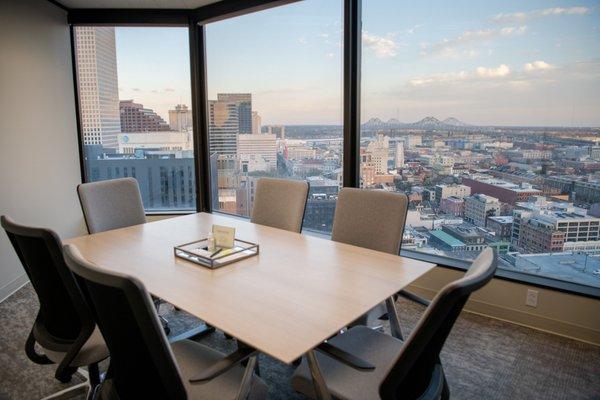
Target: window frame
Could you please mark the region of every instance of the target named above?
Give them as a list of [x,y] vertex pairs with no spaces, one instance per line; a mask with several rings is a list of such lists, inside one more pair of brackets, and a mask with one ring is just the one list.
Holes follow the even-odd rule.
[[[211,177],[209,153],[209,124],[207,110],[206,37],[205,24],[294,3],[302,0],[224,0],[194,9],[67,9],[70,32],[75,105],[81,178],[83,183],[87,181],[84,162],[83,138],[80,111],[74,31],[75,26],[98,26],[187,27],[189,35],[191,87],[193,120],[194,159],[196,179],[196,212],[222,213],[211,209]],[[343,0],[343,6],[343,165],[343,187],[360,187],[360,143],[362,19],[362,0]],[[498,269],[494,278],[596,299],[600,299],[600,288],[509,270]],[[401,256],[434,263],[443,268],[464,271],[470,266],[467,261],[409,250],[401,250]],[[148,215],[182,215],[194,212],[173,210],[174,211],[145,212]],[[307,234],[322,237],[330,237],[321,233],[303,230]]]

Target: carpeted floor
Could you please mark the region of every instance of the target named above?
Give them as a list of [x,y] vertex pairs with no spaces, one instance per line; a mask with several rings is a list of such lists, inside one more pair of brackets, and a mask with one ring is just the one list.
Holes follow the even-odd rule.
[[[450,336],[441,355],[453,399],[572,399],[600,400],[600,347],[590,345],[477,315],[463,313]],[[27,359],[22,348],[37,310],[37,298],[29,284],[0,304],[0,399],[38,399],[82,381],[80,377],[75,377],[71,383],[66,385],[61,384],[53,378],[54,369],[52,365],[42,366],[34,364]],[[289,383],[293,368],[261,354],[260,363],[262,376],[269,386],[269,399],[303,399],[304,397],[293,392]],[[399,301],[398,307],[404,329],[410,332],[424,308],[405,301]],[[192,317],[175,311],[165,304],[160,311],[170,320],[174,335],[191,326],[196,322]],[[203,343],[226,352],[231,351],[236,347],[234,341],[225,339],[222,333],[217,332],[200,339]]]

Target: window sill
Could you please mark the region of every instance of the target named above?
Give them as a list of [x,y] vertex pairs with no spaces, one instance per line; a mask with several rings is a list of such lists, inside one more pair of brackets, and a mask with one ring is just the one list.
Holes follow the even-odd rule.
[[[578,284],[526,273],[498,268],[495,275],[495,278],[508,281],[571,294],[596,299],[600,299],[600,288]],[[410,250],[401,250],[400,255],[405,257],[437,264],[438,267],[456,270],[465,271],[469,268],[470,262],[463,260]],[[307,229],[303,229],[302,234],[329,239],[331,235],[321,232]],[[249,218],[222,212],[213,211],[213,213],[244,220],[249,220]]]

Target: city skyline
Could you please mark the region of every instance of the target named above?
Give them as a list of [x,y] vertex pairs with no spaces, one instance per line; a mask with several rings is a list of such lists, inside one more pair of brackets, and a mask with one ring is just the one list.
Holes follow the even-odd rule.
[[[600,53],[600,22],[596,3],[580,1],[487,4],[469,8],[430,3],[409,8],[395,2],[379,1],[365,4],[363,12],[363,67],[362,122],[376,116],[384,120],[396,118],[403,122],[413,122],[427,116],[452,116],[474,125],[567,126],[600,126],[600,61],[595,55]],[[311,0],[207,25],[207,42],[209,98],[216,98],[216,92],[248,92],[253,94],[256,107],[261,113],[265,124],[310,125],[341,124],[341,3]],[[189,53],[186,28],[116,28],[120,95],[121,99],[134,98],[152,108],[165,118],[169,104],[189,103]],[[310,25],[305,26],[296,16],[310,16]],[[287,27],[284,22],[292,17],[297,22]],[[269,35],[273,30],[282,31],[276,38]]]

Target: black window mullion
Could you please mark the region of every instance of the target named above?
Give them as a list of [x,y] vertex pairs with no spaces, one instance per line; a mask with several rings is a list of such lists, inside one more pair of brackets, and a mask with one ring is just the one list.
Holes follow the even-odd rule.
[[359,155],[360,149],[360,98],[361,68],[361,51],[362,23],[361,18],[362,0],[344,0],[344,49],[343,58],[344,62],[343,91],[343,131],[344,135],[343,152],[343,187],[358,187],[360,183],[359,169],[360,165]]
[[198,24],[194,18],[190,18],[189,23],[190,66],[192,91],[192,104],[194,135],[195,164],[196,184],[196,207],[198,212],[211,212],[211,195],[209,140],[207,109],[206,61],[205,44],[205,27]]

